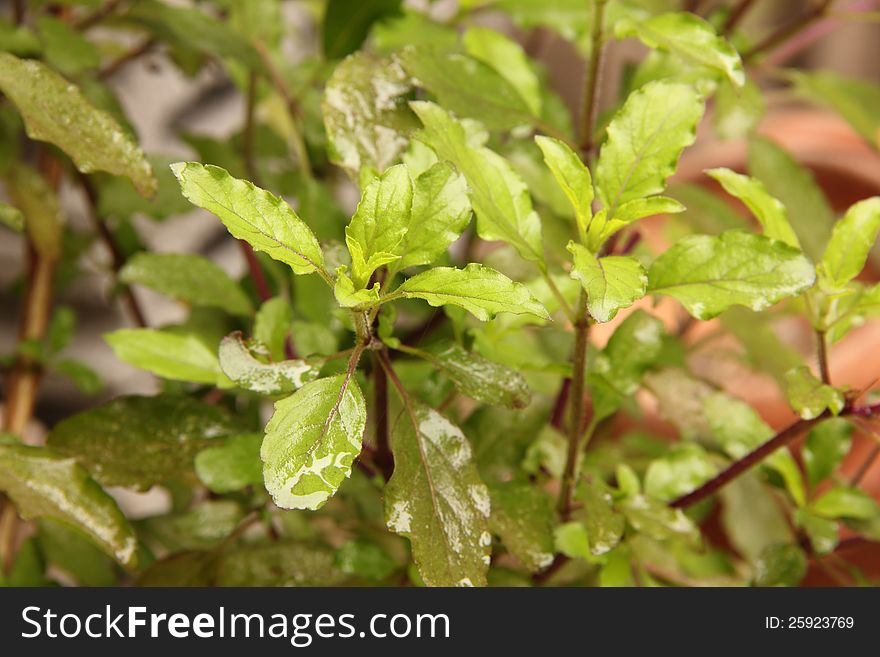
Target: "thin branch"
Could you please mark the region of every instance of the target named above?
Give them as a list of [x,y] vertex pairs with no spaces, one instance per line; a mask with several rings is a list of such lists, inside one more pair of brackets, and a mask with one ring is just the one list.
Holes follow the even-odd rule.
[[84,174],[80,173],[78,177],[89,207],[91,219],[99,238],[110,254],[115,283],[121,286],[122,296],[135,323],[140,327],[148,327],[145,315],[134,292],[130,287],[119,282],[119,272],[125,264],[126,260],[115,239],[114,235],[98,213],[97,208],[98,202],[97,193],[90,179]]
[[24,23],[26,11],[26,4],[25,0],[13,0],[13,20],[16,25],[21,25]]
[[800,16],[794,21],[777,29],[753,47],[742,54],[742,60],[747,63],[761,54],[774,49],[787,41],[811,25],[824,18],[835,0],[822,0],[818,4],[814,5],[811,9]]
[[550,423],[557,430],[562,431],[564,427],[564,421],[565,411],[567,407],[571,388],[571,378],[566,376],[563,380],[554,402]]
[[373,353],[373,385],[374,400],[372,416],[376,446],[373,462],[380,469],[385,480],[388,481],[393,473],[394,463],[389,441],[388,410],[388,376],[381,362],[380,350]]
[[731,34],[736,28],[745,16],[754,3],[754,0],[740,0],[740,2],[736,5],[728,16],[722,27],[721,33],[726,36]]
[[96,77],[103,80],[112,76],[118,72],[127,65],[152,51],[158,44],[158,40],[152,37],[144,40],[138,45],[109,62],[96,73]]
[[831,381],[828,355],[827,340],[825,332],[821,331],[816,331],[817,343],[817,358],[822,382],[827,385],[831,385]]
[[850,487],[857,487],[880,455],[880,444],[875,444],[872,449],[851,478],[849,483]]
[[591,59],[586,74],[584,85],[584,97],[581,115],[580,146],[583,160],[588,163],[594,146],[593,134],[596,114],[598,109],[597,99],[604,49],[604,13],[606,0],[595,0],[594,7]]

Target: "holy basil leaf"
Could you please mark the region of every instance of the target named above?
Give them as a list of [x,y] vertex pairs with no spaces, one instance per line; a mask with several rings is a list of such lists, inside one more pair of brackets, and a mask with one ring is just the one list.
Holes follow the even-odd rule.
[[111,347],[119,360],[167,379],[213,384],[227,386],[229,382],[221,369],[217,356],[195,335],[173,333],[154,329],[120,329],[111,333],[105,334],[104,338]]
[[600,556],[609,552],[619,543],[624,533],[626,522],[625,517],[615,509],[611,492],[607,485],[603,482],[592,478],[586,478],[577,485],[576,492],[577,499],[583,503],[583,525],[586,531],[590,554],[594,556]]
[[462,35],[462,43],[468,54],[490,66],[513,86],[525,102],[532,113],[537,116],[541,116],[541,93],[540,82],[530,63],[528,58],[522,47],[517,42],[494,30],[480,27],[471,27]]
[[818,516],[830,519],[847,518],[866,520],[880,515],[880,510],[875,499],[864,491],[854,488],[835,487],[829,490],[811,503],[810,508]]
[[625,226],[643,218],[660,214],[670,214],[682,212],[686,207],[674,199],[664,196],[653,196],[651,197],[634,199],[619,206],[612,219],[608,219],[608,213],[606,209],[600,210],[593,218],[588,227],[587,234],[587,247],[594,252],[599,252],[603,244],[614,234]]
[[262,304],[256,314],[253,327],[253,336],[256,341],[268,348],[272,360],[283,360],[285,353],[285,343],[290,333],[293,320],[293,312],[289,301],[281,297],[273,297]]
[[131,527],[114,500],[90,477],[88,472],[72,458],[64,456],[49,448],[20,445],[0,445],[0,487],[14,502],[19,513],[26,519],[47,518],[65,523],[80,530],[123,566],[134,567],[137,557],[137,540]]
[[423,299],[435,307],[448,304],[460,306],[481,320],[486,321],[498,313],[528,314],[547,319],[549,315],[544,308],[524,285],[513,281],[497,271],[479,264],[471,263],[463,269],[437,267],[411,277],[393,292],[392,296]]
[[836,415],[843,409],[845,402],[843,393],[832,386],[823,383],[813,375],[809,368],[802,366],[792,370],[786,374],[786,390],[791,407],[799,414],[801,418],[809,420],[817,417],[827,410]]
[[21,211],[17,208],[4,202],[0,202],[0,223],[15,232],[20,233],[24,231],[25,224],[24,217]]
[[120,281],[129,284],[136,283],[153,289],[165,295],[196,305],[221,308],[232,314],[250,316],[254,310],[250,300],[241,288],[225,271],[208,259],[194,254],[172,253],[151,253],[143,252],[137,254],[127,261],[119,273]]
[[485,586],[490,555],[491,539],[488,522],[491,505],[488,490],[479,477],[470,446],[460,429],[434,410],[420,405],[413,407],[409,403],[393,425],[391,443],[395,466],[394,472],[385,489],[385,509],[387,526],[393,531],[409,538],[412,545],[413,558],[425,583],[431,586]]
[[486,359],[475,353],[469,352],[454,342],[445,342],[433,346],[426,350],[417,350],[414,354],[427,360],[449,377],[461,393],[483,403],[506,406],[512,408],[524,408],[530,403],[531,395],[528,385],[523,377],[516,371]]
[[322,25],[321,38],[324,55],[329,59],[341,58],[357,50],[367,37],[373,24],[383,19],[400,14],[401,10],[402,0],[365,0],[354,6],[345,0],[328,0]]
[[261,485],[263,480],[260,451],[263,435],[258,433],[231,436],[225,443],[205,448],[195,456],[195,471],[200,480],[213,492],[223,494],[237,491],[247,487]]
[[788,220],[786,209],[779,200],[771,196],[760,181],[724,168],[706,170],[708,175],[718,181],[727,192],[744,203],[763,226],[765,235],[770,238],[779,240],[795,248],[800,248],[799,242]]
[[53,143],[70,156],[79,170],[85,173],[103,171],[129,177],[142,195],[150,196],[155,192],[156,184],[149,164],[140,148],[109,114],[94,107],[77,87],[44,65],[34,60],[22,60],[7,53],[0,53],[0,89],[22,114],[28,136],[36,140]]
[[400,57],[403,66],[419,84],[435,95],[442,106],[460,116],[471,117],[479,120],[490,129],[507,130],[523,125],[529,125],[535,122],[536,118],[528,104],[513,85],[495,70],[478,59],[459,53],[443,51],[428,47],[408,47],[401,52]]
[[828,554],[834,551],[840,540],[838,523],[834,520],[821,517],[805,508],[796,509],[794,516],[795,524],[805,531],[809,539],[814,552],[820,555]]
[[735,87],[742,87],[745,82],[745,74],[739,54],[725,39],[717,35],[711,24],[691,12],[675,12],[657,15],[639,22],[626,18],[618,21],[615,27],[616,38],[637,37],[648,47],[669,51],[688,61],[715,71],[726,77]]
[[499,537],[509,552],[531,572],[536,572],[550,565],[553,559],[553,529],[555,518],[550,498],[542,491],[532,485],[509,482],[490,487],[491,513],[489,524],[491,531]]
[[853,425],[843,418],[835,418],[824,421],[810,430],[803,448],[803,459],[810,485],[814,486],[830,476],[849,452],[852,442]]
[[341,546],[335,556],[335,564],[344,573],[378,581],[384,580],[391,576],[398,568],[397,564],[391,556],[377,544],[363,540],[350,540]]
[[694,490],[717,473],[718,468],[703,448],[693,443],[683,443],[670,450],[669,454],[653,461],[649,465],[645,475],[645,493],[657,499],[668,502]]
[[379,301],[380,297],[380,289],[381,285],[378,281],[370,288],[358,287],[346,272],[347,268],[344,265],[337,268],[334,289],[334,296],[338,304],[344,308],[366,309],[376,305]]
[[631,256],[613,256],[597,257],[585,247],[574,242],[569,242],[568,249],[574,255],[574,265],[570,275],[579,281],[586,292],[589,313],[598,322],[607,322],[615,317],[619,309],[628,307],[645,295],[648,280],[647,273],[639,260]]
[[586,235],[586,231],[592,217],[592,203],[594,196],[593,184],[589,170],[583,163],[578,155],[566,144],[559,140],[543,136],[536,136],[535,141],[543,153],[544,161],[574,209],[578,228],[582,238]]
[[288,540],[268,543],[250,543],[224,551],[220,561],[216,568],[217,574],[216,585],[235,587],[261,587],[338,586],[345,581],[345,575],[335,564],[333,551],[327,547]]
[[770,194],[781,201],[788,211],[788,218],[806,254],[814,261],[819,260],[831,233],[835,218],[822,190],[818,185],[812,173],[778,145],[766,138],[755,136],[749,140],[748,165],[750,173],[762,182]]
[[266,427],[261,452],[265,485],[279,507],[289,509],[316,509],[322,507],[350,474],[353,461],[360,454],[366,419],[366,409],[364,399],[356,380],[342,373],[337,376],[317,380],[307,384],[290,396],[275,403],[275,412]]
[[107,486],[127,486],[145,489],[168,480],[190,469],[194,455],[199,451],[214,444],[214,440],[240,431],[233,419],[220,408],[182,396],[160,395],[152,397],[120,397],[104,405],[72,416],[58,423],[48,435],[48,445],[63,454],[74,457],[84,464],[98,481]]
[[607,128],[608,137],[601,150],[595,174],[598,195],[610,219],[615,216],[617,208],[628,201],[664,192],[667,177],[674,173],[681,151],[694,142],[696,127],[704,112],[704,100],[690,85],[666,81],[654,81],[632,93]]
[[822,257],[818,270],[821,285],[831,290],[841,287],[858,275],[863,268],[880,230],[880,197],[873,197],[854,204],[834,226],[830,240]]
[[219,364],[226,376],[242,388],[265,395],[289,393],[316,379],[320,371],[320,365],[316,365],[300,359],[288,360],[277,362],[263,362],[256,357],[260,353],[246,344],[240,332],[235,332],[224,338],[219,345]]
[[755,566],[755,585],[760,587],[779,586],[797,586],[801,581],[806,573],[807,567],[807,559],[805,553],[799,546],[791,544],[780,544],[769,546],[763,550]]
[[289,265],[296,274],[308,274],[321,268],[323,264],[323,255],[316,238],[309,228],[283,200],[245,180],[235,178],[222,168],[191,162],[179,162],[170,166],[178,179],[184,196],[195,205],[216,214],[235,238],[246,240],[256,250],[265,252],[273,258]]
[[185,511],[150,517],[142,520],[138,524],[139,534],[149,539],[151,543],[157,542],[167,550],[174,552],[185,550],[207,550],[218,546],[232,533],[242,520],[245,513],[240,504],[232,500],[207,500]]
[[451,161],[466,179],[470,190],[470,196],[477,219],[477,231],[484,240],[504,240],[515,248],[522,257],[533,262],[543,263],[543,250],[540,218],[534,210],[526,185],[504,158],[484,147],[471,147],[464,126],[438,105],[425,102],[413,102],[411,105],[425,127],[418,137],[434,150],[440,159]]
[[673,509],[659,501],[642,494],[637,494],[626,497],[617,504],[630,525],[639,533],[658,541],[671,540],[680,540],[692,546],[699,546],[701,542],[700,532],[691,520],[679,509]]
[[75,76],[91,69],[97,68],[100,64],[100,57],[94,44],[64,21],[52,16],[44,15],[36,19],[40,38],[43,44],[43,57],[51,65],[65,75]]
[[403,257],[393,265],[398,269],[414,266],[430,264],[443,255],[451,244],[457,239],[470,221],[471,210],[465,178],[447,162],[437,162],[415,179],[411,213],[409,217],[409,224],[399,250]]
[[324,121],[329,140],[330,159],[348,171],[351,176],[356,178],[363,167],[382,172],[396,161],[406,146],[408,133],[419,124],[406,102],[412,88],[409,78],[396,59],[382,59],[365,52],[357,52],[348,57],[336,67],[326,86],[322,105]]
[[375,269],[399,258],[398,248],[409,227],[413,198],[413,183],[405,165],[397,165],[390,168],[368,185],[364,191],[354,216],[346,229],[346,242],[352,257],[352,269],[353,281],[358,288],[364,287]]
[[765,309],[784,298],[796,295],[813,285],[815,272],[809,260],[799,251],[781,242],[757,235],[736,231],[727,231],[718,236],[697,235],[685,237],[657,258],[649,270],[648,293],[670,295],[682,303],[691,315],[702,320],[711,319],[733,305],[745,305],[756,311]]

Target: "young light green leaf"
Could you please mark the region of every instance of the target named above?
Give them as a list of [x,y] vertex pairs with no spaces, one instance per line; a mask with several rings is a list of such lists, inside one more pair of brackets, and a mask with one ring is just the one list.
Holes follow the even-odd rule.
[[290,396],[275,403],[275,412],[266,427],[261,453],[265,486],[279,507],[289,509],[316,509],[322,507],[350,474],[353,461],[361,451],[366,419],[366,409],[364,399],[356,380],[349,375],[341,374],[308,383]]
[[412,87],[411,82],[397,59],[382,59],[365,52],[359,51],[349,56],[336,67],[326,85],[322,104],[324,123],[329,139],[329,154],[332,161],[342,167],[355,179],[363,167],[382,172],[396,162],[407,143],[407,135],[419,124],[406,102]]
[[801,418],[809,420],[817,417],[828,409],[835,416],[842,410],[845,404],[845,398],[841,391],[829,385],[825,384],[813,375],[809,368],[802,366],[792,370],[786,374],[786,383],[788,399],[793,409],[799,414]]
[[220,308],[232,314],[246,316],[253,314],[253,305],[242,289],[225,271],[208,259],[194,254],[141,252],[130,258],[119,272],[120,281],[129,284],[139,284],[153,289],[165,295],[196,305]]
[[880,516],[880,508],[874,498],[862,490],[855,488],[835,487],[824,493],[810,505],[812,512],[821,517],[830,519],[849,518],[865,520]]
[[631,94],[609,125],[607,131],[608,137],[601,150],[595,174],[598,195],[610,219],[614,217],[619,206],[629,201],[661,193],[665,188],[666,180],[674,172],[682,150],[694,142],[697,124],[703,115],[704,100],[691,85],[660,80],[652,82]]
[[818,268],[820,283],[825,287],[832,290],[843,286],[858,275],[863,268],[880,230],[880,197],[873,197],[857,203],[850,207],[842,219],[835,224],[831,237]]
[[615,317],[619,309],[628,307],[645,295],[648,279],[647,273],[639,260],[631,256],[613,256],[597,257],[582,245],[570,241],[567,248],[573,255],[574,265],[570,275],[580,282],[587,294],[588,312],[598,322],[607,322]]
[[224,224],[233,236],[249,242],[254,249],[265,252],[273,258],[289,265],[296,274],[307,274],[323,268],[323,255],[317,240],[309,228],[283,200],[245,180],[234,178],[225,170],[219,167],[191,162],[177,162],[170,167],[180,183],[183,195],[195,205],[215,214]]
[[534,115],[540,116],[542,103],[540,82],[532,67],[524,50],[517,42],[494,30],[480,27],[471,27],[462,35],[462,44],[468,54],[491,67],[513,86]]
[[863,325],[865,321],[880,314],[880,283],[867,288],[855,282],[851,282],[845,287],[850,294],[841,297],[833,308],[833,312],[828,320],[827,338],[831,344],[838,341],[854,328]]
[[691,492],[717,473],[718,468],[703,448],[696,443],[684,443],[675,447],[666,455],[651,462],[645,474],[645,492],[652,497],[667,502]]
[[486,321],[498,313],[528,314],[547,319],[549,315],[540,303],[523,284],[511,280],[499,272],[479,264],[471,263],[463,269],[437,267],[411,277],[396,289],[391,296],[423,299],[435,307],[448,304],[460,306],[482,321]]
[[385,489],[385,517],[389,529],[410,539],[414,560],[425,583],[431,586],[485,586],[490,556],[491,538],[488,521],[491,507],[489,492],[481,480],[472,458],[472,450],[461,430],[439,413],[427,407],[408,404],[392,427],[391,444],[395,466],[394,472]]
[[0,489],[12,499],[19,513],[26,519],[48,518],[69,524],[85,533],[92,541],[121,564],[129,568],[135,566],[137,558],[137,540],[131,527],[114,500],[90,477],[88,472],[72,458],[63,456],[48,448],[22,445],[2,444],[0,448]]
[[257,355],[267,356],[244,342],[241,332],[235,332],[222,339],[219,348],[219,365],[228,378],[242,388],[265,395],[289,393],[316,379],[320,372],[320,365],[316,365],[300,359],[286,360],[279,362],[265,362],[258,360]]
[[537,120],[529,105],[512,84],[495,70],[478,59],[464,54],[439,50],[428,47],[408,47],[399,54],[403,66],[416,82],[436,96],[441,105],[459,116],[476,118],[490,129],[509,130],[519,126],[532,124]]
[[8,53],[0,53],[0,90],[17,107],[24,119],[27,135],[33,139],[53,143],[71,157],[78,169],[85,173],[103,171],[129,177],[142,195],[150,196],[155,192],[156,183],[143,152],[111,115],[94,107],[77,87],[41,63],[33,60],[22,60]]
[[383,264],[391,262],[399,256],[399,246],[410,225],[413,196],[413,184],[405,165],[397,165],[390,168],[368,185],[364,191],[356,212],[346,230],[346,242],[352,257],[352,277],[356,286],[361,288],[366,285],[373,271]]
[[751,174],[762,182],[770,194],[781,201],[788,212],[788,218],[806,254],[815,262],[819,260],[832,231],[835,218],[823,192],[818,185],[812,173],[778,145],[766,138],[754,136],[749,140],[748,167]]
[[670,295],[682,303],[691,315],[702,320],[710,319],[733,305],[745,305],[756,311],[764,309],[786,297],[795,296],[811,286],[816,278],[812,263],[797,250],[781,242],[757,235],[736,231],[727,231],[718,236],[697,235],[685,237],[657,258],[649,270],[648,293]]
[[766,236],[770,238],[779,240],[795,248],[800,248],[799,242],[788,220],[786,210],[782,203],[770,195],[760,181],[724,168],[717,168],[705,171],[708,175],[720,183],[727,192],[742,201],[749,209],[762,225]]
[[490,486],[491,513],[489,523],[491,531],[499,537],[507,550],[531,572],[536,572],[548,567],[553,560],[553,527],[556,520],[549,497],[542,491],[532,485],[512,482]]
[[536,136],[534,140],[543,153],[544,161],[574,209],[578,228],[583,240],[592,216],[592,203],[594,196],[592,180],[589,170],[583,163],[578,155],[566,144],[560,140],[544,136]]
[[838,523],[834,520],[822,517],[805,508],[798,508],[794,515],[795,524],[804,530],[809,539],[814,552],[819,555],[829,554],[835,550],[840,540]]
[[626,522],[625,517],[615,509],[611,493],[607,485],[602,481],[591,478],[585,478],[578,485],[576,489],[576,498],[583,503],[583,524],[586,530],[590,554],[594,556],[600,556],[609,552],[619,543],[624,533]]
[[393,265],[398,269],[414,266],[430,264],[443,255],[451,244],[460,236],[470,220],[471,210],[465,178],[447,162],[438,162],[422,173],[415,180],[411,214],[408,227],[399,250],[403,257]]
[[24,231],[25,224],[24,217],[21,211],[17,208],[4,202],[0,202],[0,223],[14,232],[20,233]]
[[586,240],[587,248],[594,253],[598,253],[605,242],[618,231],[625,226],[643,218],[660,214],[670,214],[679,213],[685,211],[685,206],[676,200],[665,196],[654,196],[650,197],[635,199],[622,204],[615,213],[614,218],[608,220],[608,213],[606,209],[600,210],[593,218],[588,227]]
[[487,148],[471,146],[464,126],[438,105],[426,102],[412,102],[412,107],[424,125],[424,129],[418,137],[434,150],[440,159],[452,162],[465,178],[470,189],[470,196],[477,219],[477,231],[484,240],[504,240],[515,248],[522,257],[533,262],[543,263],[543,250],[540,219],[534,209],[525,183],[502,157]]
[[426,350],[417,350],[407,349],[408,352],[427,360],[449,377],[461,393],[483,403],[506,406],[512,408],[525,408],[531,400],[531,393],[525,379],[516,371],[486,359],[475,353],[469,352],[454,342],[443,342],[431,346]]
[[638,38],[649,47],[669,51],[692,63],[708,68],[726,77],[735,87],[742,87],[745,82],[745,74],[740,56],[727,40],[717,35],[711,24],[691,12],[672,12],[654,16],[639,22],[626,18],[618,21],[615,27],[616,36],[620,39],[633,36]]
[[190,469],[194,455],[221,437],[240,432],[233,419],[220,408],[183,396],[160,395],[152,397],[121,397],[101,406],[69,417],[55,425],[48,437],[49,446],[68,456],[72,456],[85,465],[97,480],[106,486],[124,486],[145,489],[168,480]]
[[228,386],[229,382],[222,371],[216,354],[194,335],[173,333],[154,329],[120,329],[104,336],[119,360],[167,379],[204,383]]
[[880,118],[874,110],[880,103],[880,86],[869,81],[845,77],[831,71],[790,72],[797,92],[811,101],[834,110],[843,118],[870,144],[875,148],[880,147]]
[[625,498],[619,502],[618,506],[631,526],[639,533],[659,541],[680,539],[691,546],[699,546],[701,542],[701,536],[699,530],[689,518],[679,509],[673,509],[658,501],[643,494],[636,494]]
[[849,452],[852,442],[853,425],[843,418],[834,418],[825,421],[810,430],[803,448],[802,456],[810,485],[815,486],[831,475],[844,458]]
[[262,485],[263,479],[260,452],[263,435],[258,433],[234,435],[221,444],[209,447],[199,452],[195,458],[195,471],[200,480],[214,493],[224,494],[241,490],[249,486]]
[[381,286],[379,282],[374,283],[373,288],[358,288],[346,272],[346,267],[343,265],[337,268],[334,289],[334,295],[337,302],[344,308],[351,308],[366,309],[374,306],[379,303]]

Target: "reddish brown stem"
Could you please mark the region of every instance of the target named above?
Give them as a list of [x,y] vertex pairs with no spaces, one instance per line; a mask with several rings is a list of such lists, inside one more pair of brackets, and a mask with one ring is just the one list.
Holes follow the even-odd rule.
[[380,360],[380,352],[373,353],[373,373],[374,393],[373,416],[374,436],[376,443],[376,448],[373,461],[381,471],[385,480],[389,480],[393,472],[394,464],[389,442],[388,409],[388,376]]

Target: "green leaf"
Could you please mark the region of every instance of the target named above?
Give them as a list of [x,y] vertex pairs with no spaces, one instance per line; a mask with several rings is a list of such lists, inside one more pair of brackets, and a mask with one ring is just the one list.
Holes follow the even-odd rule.
[[532,573],[548,567],[553,559],[554,544],[553,537],[553,528],[555,517],[550,499],[546,494],[531,485],[510,482],[490,487],[491,512],[489,523],[491,531],[498,536],[509,552]]
[[689,85],[665,81],[654,81],[632,93],[607,128],[608,137],[600,152],[595,174],[598,195],[610,218],[614,217],[618,207],[626,202],[664,192],[667,177],[673,175],[682,150],[694,142],[697,125],[704,111],[704,99]]
[[607,322],[615,317],[619,309],[628,307],[645,295],[648,279],[647,273],[639,260],[632,256],[613,256],[597,257],[582,245],[570,241],[567,248],[573,255],[574,265],[570,275],[580,282],[587,295],[589,313],[598,322]]
[[851,282],[846,289],[850,294],[841,297],[833,307],[835,311],[828,320],[828,326],[827,337],[831,344],[840,340],[852,329],[862,325],[870,318],[876,317],[880,312],[880,285],[874,285],[866,289],[858,283]]
[[120,281],[129,284],[139,284],[155,290],[165,295],[195,305],[220,308],[232,314],[246,316],[253,314],[253,307],[250,300],[241,288],[225,271],[208,259],[194,254],[172,253],[151,253],[144,252],[133,255],[119,272]]
[[48,436],[48,445],[63,454],[75,457],[84,464],[98,481],[107,486],[124,486],[145,489],[168,480],[190,469],[193,456],[200,450],[212,445],[216,439],[240,431],[229,416],[219,408],[185,397],[170,395],[159,395],[152,397],[121,397],[99,407],[73,415],[56,424]]
[[809,368],[802,366],[792,370],[786,374],[786,391],[790,404],[800,417],[807,420],[816,418],[828,409],[835,416],[842,410],[845,404],[844,396],[842,392],[829,385],[824,384],[812,374]]
[[583,503],[583,525],[586,531],[590,555],[599,556],[607,553],[617,546],[624,533],[626,522],[625,517],[614,508],[611,493],[607,485],[600,481],[592,478],[586,478],[579,483],[576,489],[576,498]]
[[0,223],[14,232],[23,233],[25,225],[24,216],[21,211],[17,208],[4,202],[0,202]]
[[293,311],[289,302],[281,297],[273,297],[262,304],[256,314],[253,329],[253,336],[256,341],[268,348],[272,360],[283,360],[285,356],[285,343],[290,333],[293,320]]
[[104,335],[104,339],[110,345],[118,359],[128,364],[148,371],[167,379],[229,386],[229,382],[220,367],[217,355],[213,352],[195,335],[174,333],[152,329],[120,329]]
[[425,102],[412,102],[412,107],[425,126],[418,137],[436,152],[440,159],[452,162],[465,178],[470,189],[470,197],[477,219],[477,232],[484,240],[502,240],[514,247],[524,259],[543,264],[543,250],[540,218],[534,210],[526,185],[503,158],[486,147],[470,147],[464,126],[438,105]]
[[787,152],[770,140],[754,135],[749,141],[748,154],[748,165],[750,173],[762,182],[770,194],[781,201],[788,211],[788,218],[806,254],[814,261],[819,260],[831,233],[835,218],[826,198],[810,170],[800,164]]
[[381,284],[377,281],[372,288],[359,288],[346,273],[347,268],[343,265],[337,268],[334,289],[334,296],[339,305],[345,308],[353,308],[363,310],[379,304]]
[[664,196],[654,196],[652,197],[635,199],[622,204],[615,213],[613,218],[609,220],[607,210],[603,209],[597,213],[589,224],[587,232],[587,246],[592,252],[596,253],[600,251],[603,244],[614,234],[625,226],[643,218],[660,214],[672,214],[684,211],[685,207],[674,199]]
[[195,471],[202,483],[214,493],[223,494],[238,491],[250,486],[261,485],[263,480],[260,452],[263,435],[256,433],[230,437],[225,443],[205,448],[195,456]]
[[775,586],[798,586],[806,573],[807,567],[807,559],[805,553],[799,546],[791,544],[778,544],[769,546],[763,550],[755,566],[754,582],[756,586],[764,587]]
[[275,403],[275,412],[266,427],[261,452],[265,485],[279,507],[289,509],[316,509],[322,507],[350,474],[353,461],[360,454],[366,419],[366,409],[364,399],[356,380],[344,374],[320,379],[307,384],[290,396]]
[[708,175],[720,183],[727,192],[742,201],[758,220],[763,227],[765,235],[770,238],[779,240],[793,247],[800,249],[800,244],[788,220],[786,210],[780,201],[770,195],[762,183],[758,180],[735,172],[725,168],[717,168],[705,171]]
[[864,267],[867,258],[880,230],[880,197],[873,197],[854,204],[834,226],[831,237],[817,269],[821,285],[831,290],[841,287],[858,275]]
[[812,512],[821,517],[830,519],[849,518],[864,520],[876,517],[880,512],[876,500],[864,491],[854,488],[835,487],[823,494],[810,505]]
[[673,509],[654,499],[642,494],[636,494],[623,499],[618,505],[630,525],[639,533],[658,541],[671,540],[681,540],[692,546],[699,546],[701,542],[700,532],[690,519],[679,509]]
[[0,53],[0,89],[22,114],[28,136],[33,139],[53,143],[70,156],[79,170],[87,174],[98,170],[129,177],[142,195],[149,196],[155,192],[156,183],[143,152],[111,115],[94,107],[77,87],[41,63],[31,60],[21,60],[7,53]]
[[560,140],[542,136],[536,136],[534,140],[543,153],[544,161],[574,209],[578,228],[583,240],[592,216],[592,205],[594,194],[592,180],[589,170],[583,163],[578,155],[566,144]]
[[140,534],[152,539],[170,551],[210,549],[218,546],[234,531],[244,517],[244,512],[240,504],[231,500],[209,500],[185,511],[146,518],[138,523]]
[[97,372],[91,367],[84,363],[76,360],[66,359],[67,360],[55,361],[50,364],[51,369],[57,373],[69,378],[80,391],[87,395],[95,395],[104,388],[104,384]]
[[47,328],[45,339],[46,345],[50,354],[54,355],[64,350],[70,343],[74,336],[76,328],[76,315],[74,310],[68,306],[60,306],[55,309]]
[[691,12],[675,12],[661,14],[638,22],[625,18],[616,22],[615,33],[618,39],[634,36],[640,39],[646,46],[671,52],[689,62],[708,68],[724,76],[736,87],[742,87],[745,83],[745,74],[740,56],[727,40],[717,35],[712,25]]
[[812,428],[808,434],[802,453],[804,463],[810,485],[815,486],[831,475],[849,452],[852,442],[853,425],[843,418],[835,418],[824,421]]
[[137,557],[137,542],[132,529],[113,499],[90,477],[88,472],[72,458],[66,457],[49,448],[20,445],[0,445],[0,488],[13,500],[19,513],[26,519],[47,518],[66,523],[82,531],[108,554],[126,567],[134,567]]
[[339,59],[358,49],[367,37],[373,24],[387,18],[400,14],[402,0],[365,0],[354,6],[345,0],[327,0],[321,35],[324,56],[328,59]]
[[407,143],[407,135],[419,124],[406,102],[413,86],[397,59],[382,59],[365,52],[356,52],[348,57],[336,67],[326,86],[322,103],[323,117],[329,141],[329,154],[332,161],[346,170],[353,178],[357,178],[361,169],[369,168],[380,173],[396,162]]
[[387,552],[378,545],[364,540],[349,540],[340,547],[335,556],[335,564],[344,573],[378,581],[384,580],[391,576],[397,569],[397,564]]
[[279,541],[270,543],[246,544],[223,553],[222,559],[217,566],[217,586],[246,587],[340,586],[346,576],[335,566],[333,551],[327,547],[305,544],[299,541]]
[[873,108],[880,106],[880,86],[869,81],[845,77],[830,71],[790,72],[797,92],[809,100],[823,106],[828,107],[839,114],[870,144],[875,148],[880,147],[880,119]]
[[289,265],[296,274],[307,274],[323,268],[323,255],[316,238],[309,228],[283,200],[247,181],[234,178],[222,168],[191,162],[179,162],[170,166],[179,181],[184,196],[195,205],[211,212],[219,218],[235,238],[246,240],[256,250],[265,252],[274,259]]
[[460,53],[444,51],[429,47],[407,47],[399,55],[402,65],[418,84],[436,96],[439,104],[459,116],[479,119],[488,129],[509,130],[524,125],[531,125],[538,120],[525,100],[511,83],[492,68],[476,58]]
[[531,393],[527,383],[520,373],[467,350],[452,341],[434,344],[426,350],[406,350],[411,353],[430,362],[447,376],[461,393],[483,403],[506,406],[510,408],[525,408],[531,402]]
[[8,21],[0,21],[0,51],[5,51],[22,58],[37,57],[40,55],[42,49],[40,41],[30,28],[23,25],[16,25]]
[[465,178],[447,162],[437,162],[415,179],[412,209],[409,218],[409,224],[399,250],[403,257],[393,265],[397,270],[413,266],[430,264],[446,253],[449,246],[458,239],[470,220],[471,210]]
[[411,277],[396,289],[391,295],[424,299],[434,307],[449,304],[460,306],[482,321],[486,321],[498,313],[529,314],[546,319],[550,316],[524,285],[513,281],[497,271],[479,264],[471,263],[463,269],[437,267]]
[[64,21],[52,16],[44,15],[38,18],[36,22],[43,47],[43,57],[47,63],[64,74],[74,76],[98,67],[100,63],[100,58],[96,47],[88,40]]
[[45,258],[53,261],[61,258],[63,234],[63,227],[61,211],[56,193],[41,174],[34,169],[24,164],[17,164],[11,171],[7,179],[7,191],[11,199],[23,216],[25,228],[31,242],[36,250]]
[[414,561],[424,582],[430,586],[485,586],[490,555],[491,539],[488,522],[491,504],[488,490],[479,477],[470,446],[461,430],[439,413],[425,406],[409,404],[397,419],[392,428],[391,443],[395,466],[394,472],[385,489],[385,515],[389,529],[410,539]]
[[770,488],[762,484],[756,474],[750,472],[742,475],[720,489],[719,495],[722,504],[721,515],[721,523],[732,546],[750,562],[756,563],[766,549],[773,545],[793,542],[794,538],[788,520],[774,498]]
[[116,574],[113,560],[80,532],[63,523],[48,519],[43,519],[38,522],[38,542],[40,551],[53,568],[59,568],[74,579],[79,585],[91,587],[113,586],[116,582]]
[[691,492],[717,474],[718,468],[703,448],[697,444],[683,443],[671,449],[669,454],[650,463],[645,474],[645,492],[652,497],[667,502]]
[[762,236],[736,231],[727,231],[718,236],[697,235],[685,237],[657,258],[649,270],[648,293],[669,295],[679,300],[693,317],[703,320],[711,319],[733,305],[745,305],[756,311],[765,309],[784,298],[796,295],[813,285],[815,272],[810,262],[797,250],[783,243]]
[[516,90],[534,115],[540,116],[542,103],[540,82],[532,67],[524,50],[517,42],[494,30],[480,27],[471,27],[465,31],[462,37],[462,44],[469,55],[487,64],[508,81]]
[[222,339],[219,348],[219,365],[227,377],[242,388],[265,395],[273,395],[289,393],[316,379],[320,372],[320,365],[313,364],[301,359],[287,360],[279,362],[261,362],[256,355],[267,356],[244,341],[240,332],[235,332]]
[[393,261],[399,257],[398,248],[409,226],[413,197],[413,184],[405,165],[397,165],[390,168],[368,185],[364,191],[355,214],[346,230],[346,242],[352,257],[352,274],[355,285],[359,288],[365,287],[372,273],[380,266]]
[[833,520],[820,517],[807,509],[803,508],[796,510],[794,517],[796,525],[804,530],[809,538],[814,552],[819,555],[829,554],[835,550],[840,540],[838,523]]
[[590,552],[588,535],[585,527],[580,523],[575,521],[571,521],[558,525],[554,530],[554,546],[557,551],[567,557],[574,559],[579,559],[592,560],[592,555]]

